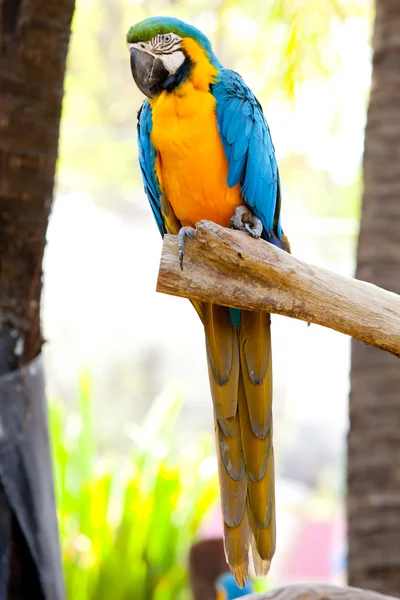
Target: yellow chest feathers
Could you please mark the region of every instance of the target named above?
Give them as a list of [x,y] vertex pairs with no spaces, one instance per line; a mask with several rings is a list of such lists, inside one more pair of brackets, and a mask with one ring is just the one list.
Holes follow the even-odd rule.
[[183,84],[173,92],[164,92],[152,101],[152,126],[151,140],[157,152],[156,170],[161,189],[166,195],[176,216],[183,225],[193,225],[201,219],[208,219],[225,226],[229,225],[229,220],[235,209],[241,202],[240,186],[230,189],[227,185],[228,164],[218,130],[216,115],[216,100],[209,91],[210,84],[214,81],[217,70],[209,61],[204,50],[193,40],[186,38],[182,43],[194,64],[189,80]]

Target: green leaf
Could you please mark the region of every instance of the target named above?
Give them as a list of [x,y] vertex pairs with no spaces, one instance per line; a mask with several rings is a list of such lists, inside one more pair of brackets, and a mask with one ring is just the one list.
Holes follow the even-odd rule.
[[145,436],[140,436],[138,427],[132,427],[135,448],[130,456],[108,458],[98,453],[92,417],[91,380],[88,373],[83,373],[80,380],[79,414],[68,413],[60,402],[50,402],[49,417],[57,494],[57,502],[67,596],[71,600],[171,600],[189,600],[187,565],[187,554],[190,546],[196,539],[198,530],[203,518],[218,497],[218,489],[215,473],[215,460],[209,456],[211,445],[209,438],[178,452],[175,425],[182,401],[180,397],[165,393],[160,396],[150,409],[144,424]]

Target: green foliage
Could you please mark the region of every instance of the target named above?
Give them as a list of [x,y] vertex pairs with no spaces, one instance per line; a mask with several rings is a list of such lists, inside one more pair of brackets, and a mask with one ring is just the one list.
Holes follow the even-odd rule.
[[[264,36],[271,40],[277,57],[275,77],[270,79],[269,85],[279,86],[283,97],[294,101],[296,94],[296,88],[306,80],[322,78],[327,80],[340,68],[340,44],[335,35],[339,23],[351,18],[370,18],[371,1],[364,0],[275,0],[270,5],[261,24],[261,30]],[[257,43],[261,43],[260,36]]]
[[180,406],[180,400],[164,394],[156,400],[149,411],[143,427],[130,426],[128,432],[134,443],[134,449],[130,457],[99,458],[94,437],[89,375],[85,374],[81,377],[79,414],[67,414],[64,405],[59,402],[51,402],[49,414],[56,487],[56,493],[67,596],[71,600],[186,600],[190,598],[187,579],[186,556],[190,545],[194,540],[202,519],[218,497],[214,462],[209,456],[209,441],[200,442],[194,447],[184,447],[184,457],[173,440],[174,425]]

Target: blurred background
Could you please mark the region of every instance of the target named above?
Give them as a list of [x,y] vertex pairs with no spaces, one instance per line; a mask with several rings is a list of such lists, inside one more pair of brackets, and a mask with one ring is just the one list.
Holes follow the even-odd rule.
[[[143,190],[137,161],[136,115],[143,99],[132,81],[125,36],[130,25],[146,17],[159,14],[179,17],[201,28],[211,40],[223,65],[239,71],[261,102],[271,130],[281,174],[283,193],[283,226],[296,257],[345,275],[353,275],[361,193],[361,161],[371,70],[372,3],[368,0],[221,0],[213,2],[202,0],[79,0],[74,19],[62,120],[57,192],[49,229],[45,261],[44,320],[48,390],[63,554],[69,599],[110,598],[122,599],[134,585],[136,599],[188,599],[186,555],[192,540],[221,535],[214,452],[212,412],[202,327],[189,301],[154,293],[162,243]],[[320,327],[273,316],[275,453],[277,466],[278,549],[266,587],[302,580],[340,582],[345,579],[346,551],[343,507],[350,345],[347,337]]]

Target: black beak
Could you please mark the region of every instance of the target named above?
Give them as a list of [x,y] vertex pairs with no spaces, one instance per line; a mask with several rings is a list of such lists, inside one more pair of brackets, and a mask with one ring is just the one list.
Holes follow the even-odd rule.
[[163,89],[162,86],[163,82],[168,78],[169,73],[165,68],[161,60],[135,48],[131,48],[130,53],[131,71],[136,84],[141,91],[148,97],[153,98]]

